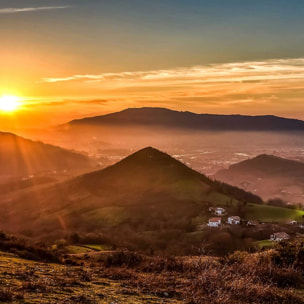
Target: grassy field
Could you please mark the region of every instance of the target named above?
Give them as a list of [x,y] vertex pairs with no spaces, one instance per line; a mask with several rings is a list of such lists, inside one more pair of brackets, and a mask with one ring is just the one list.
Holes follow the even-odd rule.
[[109,206],[109,207],[98,208],[87,213],[86,216],[89,220],[94,222],[97,224],[105,225],[110,227],[113,226],[117,225],[123,221],[127,219],[127,214],[124,208],[122,207],[113,206]]
[[82,246],[72,245],[68,246],[65,248],[67,249],[69,253],[74,254],[79,254],[86,253],[92,251],[88,248],[86,248]]
[[245,219],[257,220],[261,222],[273,222],[271,221],[284,223],[289,220],[296,220],[298,221],[303,220],[304,212],[304,211],[300,210],[296,210],[290,209],[271,206],[265,205],[259,205],[249,204],[246,208]]
[[272,247],[276,244],[275,243],[269,240],[261,240],[263,241],[258,241],[257,244],[259,247],[259,248]]
[[[215,206],[222,206],[222,207],[226,206],[226,203],[230,201],[231,198],[228,196],[224,194],[217,192],[212,192],[207,196],[207,200],[214,203],[212,204]],[[235,200],[234,200],[235,202],[237,201]]]
[[97,251],[104,251],[112,249],[109,246],[101,244],[85,244],[87,245],[83,245],[83,247]]
[[[245,213],[244,220],[256,220],[260,222],[274,222],[285,223],[289,220],[304,221],[304,210],[297,210],[266,205],[256,204],[247,204],[245,208]],[[211,192],[206,199],[213,202],[213,206],[225,208],[228,212],[228,215],[232,215],[231,211],[237,207],[238,201],[236,200],[232,200],[231,207],[227,207],[227,202],[231,201],[226,195],[216,192]],[[200,220],[206,220],[206,217],[203,215],[198,217],[193,221],[198,224],[203,222]]]
[[107,251],[111,249],[109,246],[101,244],[86,244],[84,245],[70,245],[66,247],[69,253],[74,254],[83,254],[94,251]]
[[130,291],[127,287],[123,287],[119,282],[104,278],[96,274],[89,273],[89,269],[78,267],[74,267],[55,264],[39,263],[21,259],[14,255],[0,252],[0,279],[1,283],[0,290],[0,302],[5,303],[50,304],[67,304],[71,303],[94,304],[122,303],[129,304],[149,303],[153,304],[164,303],[181,303],[180,301],[160,298],[155,296],[141,293],[134,290]]

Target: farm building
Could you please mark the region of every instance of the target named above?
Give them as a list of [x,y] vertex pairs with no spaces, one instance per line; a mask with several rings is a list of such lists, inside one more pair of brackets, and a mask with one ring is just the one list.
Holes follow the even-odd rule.
[[209,227],[213,227],[218,228],[221,224],[221,218],[213,218],[209,219],[208,225]]
[[291,239],[290,238],[290,237],[287,233],[283,232],[279,232],[275,233],[270,236],[270,240],[273,241],[281,242],[280,241]]
[[228,217],[228,221],[227,219],[228,224],[229,224],[233,225],[231,224],[239,225],[241,221],[240,217],[238,216],[232,216]]

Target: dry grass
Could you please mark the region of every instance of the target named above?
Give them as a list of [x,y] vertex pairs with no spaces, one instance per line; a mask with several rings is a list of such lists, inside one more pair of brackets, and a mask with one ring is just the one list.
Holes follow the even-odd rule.
[[269,251],[256,254],[237,252],[225,258],[207,258],[150,257],[127,251],[114,252],[104,255],[97,260],[84,259],[81,266],[73,266],[45,263],[30,262],[19,258],[15,255],[2,255],[0,261],[0,280],[1,286],[9,286],[9,288],[1,287],[0,292],[0,302],[50,303],[62,304],[77,303],[91,304],[122,303],[130,304],[145,303],[223,304],[304,304],[304,297],[302,292],[304,285],[304,264],[303,260],[304,244],[282,244]]
[[110,261],[120,258],[122,263],[116,262],[116,266],[111,263],[110,267],[105,261],[104,266],[100,271],[98,275],[123,282],[125,288],[159,296],[167,298],[174,298],[189,304],[219,303],[223,304],[244,303],[280,303],[297,304],[304,303],[304,298],[295,292],[294,288],[303,288],[303,270],[288,266],[284,267],[274,264],[271,260],[271,252],[259,255],[239,254],[220,260],[206,258],[189,261],[177,258],[149,258],[145,257],[137,258],[138,262],[130,266],[127,261],[134,258],[134,253],[116,253],[116,258],[111,256]]

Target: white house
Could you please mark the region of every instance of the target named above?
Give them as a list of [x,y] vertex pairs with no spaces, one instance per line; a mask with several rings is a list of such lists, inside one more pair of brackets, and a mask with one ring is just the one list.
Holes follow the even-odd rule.
[[281,242],[280,241],[291,239],[290,238],[290,237],[287,233],[283,232],[279,232],[275,233],[270,236],[270,240],[273,241]]
[[228,218],[228,224],[230,224],[233,225],[231,224],[239,225],[241,220],[239,216],[231,216],[229,217]]
[[221,218],[210,218],[208,224],[209,227],[213,227],[218,228],[221,224]]
[[216,215],[224,215],[226,212],[227,211],[223,208],[216,208],[214,212]]
[[288,221],[288,224],[291,225],[297,225],[298,224],[297,221],[293,220]]

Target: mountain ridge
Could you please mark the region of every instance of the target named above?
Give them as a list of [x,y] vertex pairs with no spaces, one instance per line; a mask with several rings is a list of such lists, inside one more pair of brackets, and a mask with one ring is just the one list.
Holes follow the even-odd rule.
[[[288,171],[296,174],[300,172],[303,173],[304,171],[304,163],[299,161],[287,159],[281,157],[268,154],[261,154],[253,158],[245,160],[236,164],[231,165],[228,170],[244,170],[244,171],[252,169],[252,170],[261,171],[261,173],[266,172],[271,173],[271,169],[273,173],[278,172],[283,173]],[[228,169],[225,169],[218,172],[224,172]]]
[[304,163],[299,161],[284,158],[266,154],[262,154],[255,157],[230,166],[228,169],[218,171],[213,177],[224,182],[228,182],[233,185],[248,190],[257,194],[264,199],[269,199],[277,197],[294,204],[302,203],[302,199],[304,194]]
[[199,114],[186,111],[178,111],[165,108],[156,108],[144,107],[142,108],[129,108],[121,111],[98,116],[84,118],[70,121],[66,124],[71,127],[84,125],[95,126],[136,126],[149,127],[153,126],[164,127],[204,130],[228,130],[251,131],[264,131],[268,130],[289,131],[304,131],[304,121],[296,119],[286,118],[273,115],[264,115],[254,116],[235,114],[230,115],[212,114]]

